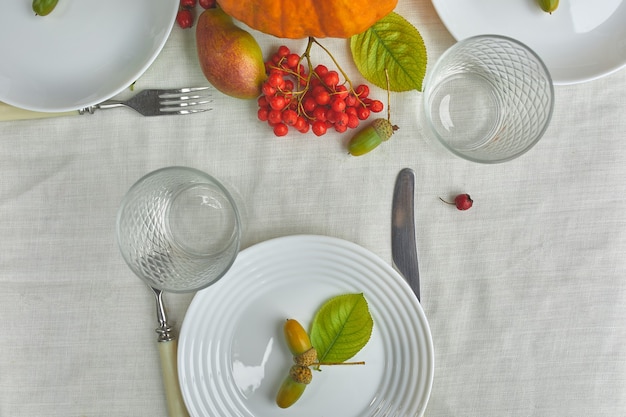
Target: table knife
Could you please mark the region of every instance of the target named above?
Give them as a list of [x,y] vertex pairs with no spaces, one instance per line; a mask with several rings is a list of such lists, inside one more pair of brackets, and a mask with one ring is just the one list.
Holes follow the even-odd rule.
[[392,211],[392,257],[394,267],[402,274],[417,297],[420,302],[420,290],[418,260],[415,231],[414,210],[414,200],[415,174],[413,170],[409,168],[404,168],[399,173],[396,179],[393,196]]
[[79,115],[79,110],[63,112],[50,112],[52,113],[32,111],[19,108],[0,102],[0,121],[26,120],[47,118],[76,115]]

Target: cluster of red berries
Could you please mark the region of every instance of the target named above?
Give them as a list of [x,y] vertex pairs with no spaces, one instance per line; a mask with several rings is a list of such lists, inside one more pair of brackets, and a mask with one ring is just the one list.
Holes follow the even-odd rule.
[[291,52],[289,47],[282,45],[265,64],[268,77],[262,86],[262,94],[258,100],[258,119],[268,123],[276,136],[285,136],[291,127],[302,133],[307,133],[310,129],[316,136],[321,136],[331,129],[341,133],[351,128],[356,128],[362,120],[366,120],[372,112],[381,112],[384,106],[381,101],[369,98],[369,87],[363,83],[354,89],[346,86],[346,82],[340,83],[339,73],[320,64],[307,73],[301,56]]
[[184,29],[191,28],[193,25],[195,18],[192,12],[198,3],[203,9],[216,8],[216,0],[180,0],[179,10],[177,11],[176,21],[179,26]]

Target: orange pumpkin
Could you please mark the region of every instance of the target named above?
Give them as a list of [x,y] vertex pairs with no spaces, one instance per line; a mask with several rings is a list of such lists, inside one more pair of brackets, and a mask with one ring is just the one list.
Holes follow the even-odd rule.
[[282,38],[298,39],[308,37],[325,38],[323,37],[346,38],[363,32],[395,8],[398,0],[248,0],[218,0],[218,3],[226,13],[256,30]]

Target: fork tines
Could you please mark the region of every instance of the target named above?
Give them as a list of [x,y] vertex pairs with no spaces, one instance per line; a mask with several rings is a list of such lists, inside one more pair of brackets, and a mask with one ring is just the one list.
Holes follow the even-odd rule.
[[209,107],[204,108],[195,106],[201,106],[214,102],[208,87],[192,87],[186,88],[167,90],[159,90],[158,95],[160,99],[160,112],[164,114],[189,114],[213,110]]

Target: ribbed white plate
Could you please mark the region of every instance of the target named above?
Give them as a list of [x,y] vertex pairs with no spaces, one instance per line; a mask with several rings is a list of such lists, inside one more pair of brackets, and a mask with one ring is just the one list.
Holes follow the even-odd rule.
[[177,0],[61,0],[48,16],[36,16],[32,9],[32,0],[0,0],[0,100],[17,107],[44,112],[71,111],[97,104],[119,93],[138,79],[151,64],[160,52],[172,29],[179,4]]
[[[321,236],[297,235],[266,241],[242,251],[231,269],[219,282],[196,294],[186,314],[179,339],[178,366],[182,393],[191,416],[274,417],[278,416],[327,417],[421,416],[425,410],[431,390],[434,372],[434,355],[431,333],[423,310],[403,278],[384,261],[360,246],[340,239]],[[325,366],[321,372],[314,372],[313,380],[297,403],[284,411],[274,404],[276,393],[290,366],[292,358],[285,344],[282,327],[286,318],[296,318],[308,329],[316,310],[329,298],[346,293],[364,293],[374,320],[374,327],[370,342],[352,359],[367,362],[362,366]]]
[[560,0],[557,10],[551,14],[546,13],[541,10],[536,0],[431,0],[443,22],[454,37],[458,40],[481,34],[497,34],[512,37],[526,44],[540,56],[550,71],[554,84],[560,85],[580,83],[596,79],[612,73],[626,66],[626,0]]

